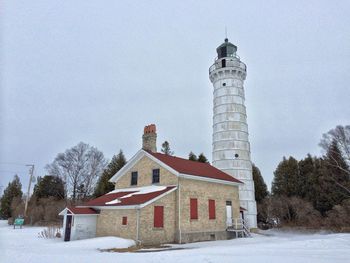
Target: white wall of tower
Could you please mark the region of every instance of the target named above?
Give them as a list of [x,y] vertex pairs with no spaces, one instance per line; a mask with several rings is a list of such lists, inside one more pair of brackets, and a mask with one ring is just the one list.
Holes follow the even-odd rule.
[[[246,65],[242,63],[238,57],[224,57],[226,58],[217,59],[209,71],[210,75],[210,79],[213,84],[214,89],[213,94],[213,131],[212,158],[214,166],[240,180],[245,184],[240,186],[239,191],[241,206],[246,209],[245,218],[251,228],[257,228],[257,223],[256,218],[257,214],[252,173],[252,166],[250,154],[250,145],[248,135],[248,130],[246,110],[244,103],[245,99],[244,90],[244,82],[246,75]],[[226,59],[226,66],[222,67],[221,59]]]

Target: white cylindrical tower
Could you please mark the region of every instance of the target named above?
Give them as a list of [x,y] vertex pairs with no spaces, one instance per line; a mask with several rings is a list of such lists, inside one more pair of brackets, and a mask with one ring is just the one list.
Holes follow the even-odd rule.
[[254,189],[254,184],[252,174],[252,165],[250,155],[250,145],[248,137],[248,129],[246,111],[244,103],[245,99],[243,83],[246,77],[246,66],[236,54],[237,47],[225,39],[225,42],[217,48],[217,57],[214,63],[209,70],[209,77],[214,86],[213,113],[213,133],[212,156],[213,166],[225,172],[242,181],[244,184],[239,187],[240,206],[247,210],[244,213],[244,218],[247,222],[250,228],[257,228],[257,214]]

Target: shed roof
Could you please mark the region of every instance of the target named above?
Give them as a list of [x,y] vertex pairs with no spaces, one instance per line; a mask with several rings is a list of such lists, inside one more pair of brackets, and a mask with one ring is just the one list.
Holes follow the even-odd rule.
[[97,211],[91,208],[85,207],[78,207],[70,206],[68,207],[67,207],[58,214],[60,215],[64,215],[64,211],[67,210],[67,214],[80,215],[95,215],[100,214]]

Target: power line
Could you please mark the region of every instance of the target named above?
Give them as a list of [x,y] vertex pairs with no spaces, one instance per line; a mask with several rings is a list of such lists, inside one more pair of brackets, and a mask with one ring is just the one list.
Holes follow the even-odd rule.
[[5,170],[0,170],[0,172],[7,173],[26,173],[29,171],[19,171]]
[[0,162],[0,166],[1,164],[8,165],[14,165],[25,166],[27,165],[23,163],[9,162]]

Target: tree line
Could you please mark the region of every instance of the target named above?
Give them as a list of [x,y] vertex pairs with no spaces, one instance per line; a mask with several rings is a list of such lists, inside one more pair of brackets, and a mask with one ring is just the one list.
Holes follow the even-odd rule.
[[269,227],[274,225],[283,226],[299,226],[315,228],[323,228],[349,231],[350,219],[350,126],[339,126],[324,134],[319,145],[324,149],[324,155],[320,157],[312,156],[309,153],[305,158],[298,160],[293,157],[288,158],[284,157],[275,170],[270,193],[268,191],[265,183],[258,168],[253,165],[253,173],[258,211],[258,222],[261,227]]
[[[37,223],[59,221],[58,213],[66,206],[79,204],[89,199],[98,197],[114,190],[114,185],[108,180],[121,169],[127,162],[122,150],[117,154],[113,156],[109,162],[105,158],[103,153],[96,148],[81,142],[62,153],[57,154],[52,163],[48,164],[45,168],[48,174],[42,177],[38,177],[31,197],[29,201],[27,214],[29,223],[33,224]],[[9,183],[0,200],[0,218],[7,219],[25,215],[24,214],[25,199],[23,195],[21,182],[19,177],[15,175],[13,181]],[[174,154],[166,140],[162,145],[161,151],[165,154],[170,155]]]
[[[263,228],[278,226],[298,226],[318,228],[349,229],[350,223],[350,126],[338,126],[324,134],[319,144],[324,151],[324,155],[319,157],[307,154],[305,158],[298,160],[293,157],[284,157],[275,170],[270,193],[258,167],[253,164],[253,178],[255,186],[255,196],[257,204],[259,226]],[[108,180],[127,163],[122,149],[108,162],[102,152],[96,148],[82,142],[60,154],[46,167],[47,175],[38,178],[29,202],[27,223],[37,223],[60,220],[57,214],[66,206],[79,204],[91,198],[100,196],[113,190],[115,186]],[[9,183],[0,200],[0,218],[16,217],[23,214],[24,208],[24,201],[21,182],[18,176],[14,176],[13,181]],[[188,156],[188,160],[207,163],[209,161],[202,152],[198,156],[191,151]],[[169,142],[165,141],[162,145],[161,152],[168,155],[173,155]]]

